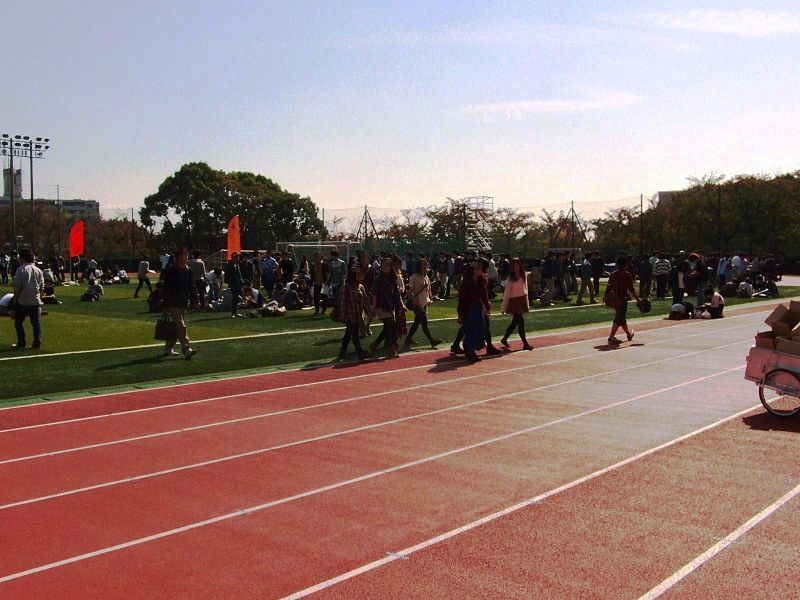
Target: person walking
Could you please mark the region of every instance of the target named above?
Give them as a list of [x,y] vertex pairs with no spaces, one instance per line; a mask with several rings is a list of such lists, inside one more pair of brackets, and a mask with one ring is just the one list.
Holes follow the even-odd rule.
[[26,348],[26,338],[24,326],[25,319],[29,317],[33,331],[33,339],[32,348],[36,349],[41,347],[42,338],[41,321],[41,308],[42,304],[41,295],[44,289],[44,280],[43,271],[34,265],[35,259],[32,249],[25,248],[19,251],[19,257],[22,263],[16,270],[13,279],[13,301],[15,305],[14,321],[17,338],[16,350]]
[[482,359],[475,352],[485,346],[485,323],[484,312],[489,312],[491,308],[487,292],[487,280],[483,276],[481,268],[477,263],[470,263],[465,270],[461,282],[457,312],[458,316],[458,322],[463,325],[464,343],[464,352],[468,361],[473,363],[478,362]]
[[357,273],[355,269],[351,269],[348,273],[341,294],[341,303],[339,309],[339,317],[346,327],[345,333],[342,339],[338,360],[345,360],[348,346],[351,341],[358,354],[358,358],[361,362],[368,357],[368,353],[364,351],[361,345],[359,333],[360,325],[363,320],[363,314],[366,298],[364,287],[357,280]]
[[163,305],[176,327],[176,338],[165,342],[164,356],[175,356],[179,353],[174,351],[175,342],[180,341],[182,353],[188,359],[195,355],[196,351],[190,347],[185,320],[188,307],[197,303],[195,285],[192,272],[187,265],[188,253],[187,248],[180,248],[176,254],[174,259],[162,272],[161,278],[164,284],[164,296]]
[[231,295],[231,318],[239,317],[238,310],[238,305],[242,298],[242,288],[244,280],[239,263],[239,253],[233,252],[230,260],[227,264],[224,273],[225,280],[228,284]]
[[628,258],[625,256],[619,256],[616,262],[616,268],[609,278],[608,284],[613,290],[616,300],[615,313],[610,334],[608,339],[608,343],[616,346],[622,342],[615,335],[620,327],[625,332],[628,341],[632,340],[634,336],[634,331],[629,328],[626,321],[628,302],[628,294],[632,295],[638,302],[639,296],[634,288],[634,284],[633,277],[628,270]]
[[653,275],[656,281],[656,298],[663,301],[666,297],[666,293],[668,285],[669,276],[672,266],[665,253],[660,253],[656,262],[653,267]]
[[512,320],[501,340],[502,345],[509,349],[508,339],[516,327],[523,344],[523,350],[534,350],[526,338],[524,314],[529,311],[529,306],[527,286],[527,277],[520,259],[516,258],[512,261],[504,293],[501,309],[502,313],[512,315]]
[[372,308],[371,312],[383,323],[382,335],[370,346],[370,351],[375,352],[381,337],[384,339],[387,357],[394,358],[398,356],[397,349],[397,310],[403,309],[397,273],[394,268],[392,258],[386,257],[381,262],[381,269],[374,281],[373,287]]
[[311,273],[314,289],[313,293],[314,297],[314,315],[325,314],[326,308],[325,297],[322,292],[322,288],[326,283],[328,279],[328,264],[323,258],[322,252],[316,251],[315,256],[315,260],[311,269]]
[[592,270],[591,253],[587,252],[580,266],[580,277],[581,283],[576,302],[576,305],[582,305],[584,293],[588,290],[590,304],[596,304],[597,302],[595,295],[597,291],[594,286],[592,279]]
[[202,253],[196,249],[192,251],[192,258],[188,260],[187,265],[191,271],[196,292],[199,298],[198,307],[203,309],[207,308],[206,294],[207,282],[206,268],[204,262],[200,257]]
[[427,307],[433,303],[431,292],[431,282],[427,275],[428,269],[428,261],[423,258],[416,265],[416,273],[411,276],[409,280],[409,295],[411,303],[411,307],[414,312],[414,321],[404,341],[403,350],[409,350],[413,342],[413,337],[419,327],[424,333],[433,349],[441,342],[432,336],[428,326]]

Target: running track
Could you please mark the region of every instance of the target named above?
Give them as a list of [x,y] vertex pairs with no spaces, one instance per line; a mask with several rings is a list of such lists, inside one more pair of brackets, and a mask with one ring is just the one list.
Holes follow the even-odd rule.
[[226,597],[447,598],[507,597],[622,598],[797,597],[800,537],[796,523],[800,502],[800,420],[780,422],[759,409],[755,385],[743,380],[744,356],[767,311],[761,307],[737,312],[723,320],[674,324],[658,320],[641,325],[633,342],[613,351],[604,345],[605,328],[537,338],[535,352],[516,351],[469,367],[441,352],[415,354],[396,360],[246,377],[0,410],[0,598]]

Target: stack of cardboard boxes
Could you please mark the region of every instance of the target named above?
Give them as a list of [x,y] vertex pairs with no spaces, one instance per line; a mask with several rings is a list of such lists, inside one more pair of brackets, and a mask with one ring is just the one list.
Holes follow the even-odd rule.
[[800,316],[800,302],[791,301],[788,307],[782,304],[777,307],[764,321],[771,327],[770,331],[756,333],[756,346],[788,354],[800,355]]

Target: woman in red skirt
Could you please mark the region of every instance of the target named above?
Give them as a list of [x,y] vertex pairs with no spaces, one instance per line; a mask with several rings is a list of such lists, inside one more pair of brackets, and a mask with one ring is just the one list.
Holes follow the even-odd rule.
[[523,344],[523,349],[528,350],[534,349],[526,339],[524,316],[529,310],[527,278],[520,258],[515,258],[512,262],[509,276],[505,287],[501,313],[512,315],[512,320],[500,342],[506,347],[510,347],[508,339],[516,327]]

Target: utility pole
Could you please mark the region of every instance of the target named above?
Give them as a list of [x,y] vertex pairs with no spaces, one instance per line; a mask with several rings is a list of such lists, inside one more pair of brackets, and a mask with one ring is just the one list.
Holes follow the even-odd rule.
[[35,253],[35,209],[34,196],[33,173],[33,163],[34,153],[29,151],[30,189],[31,213],[31,248]]
[[134,210],[135,209],[131,208],[131,232],[132,254],[132,259],[135,263],[136,255],[136,245],[135,240],[136,228],[136,224],[134,218]]
[[643,198],[643,194],[640,194],[640,250],[639,254],[641,257],[644,253],[643,247],[644,233],[644,225]]
[[719,251],[724,251],[723,246],[722,234],[721,221],[721,188],[718,182],[717,187],[717,247]]
[[60,187],[57,183],[57,218],[58,240],[59,255],[63,255],[63,249],[61,241],[62,237],[62,226],[61,224],[62,210],[60,198]]
[[574,250],[575,246],[575,220],[574,199],[571,202],[571,211],[570,209],[571,217],[571,249]]

